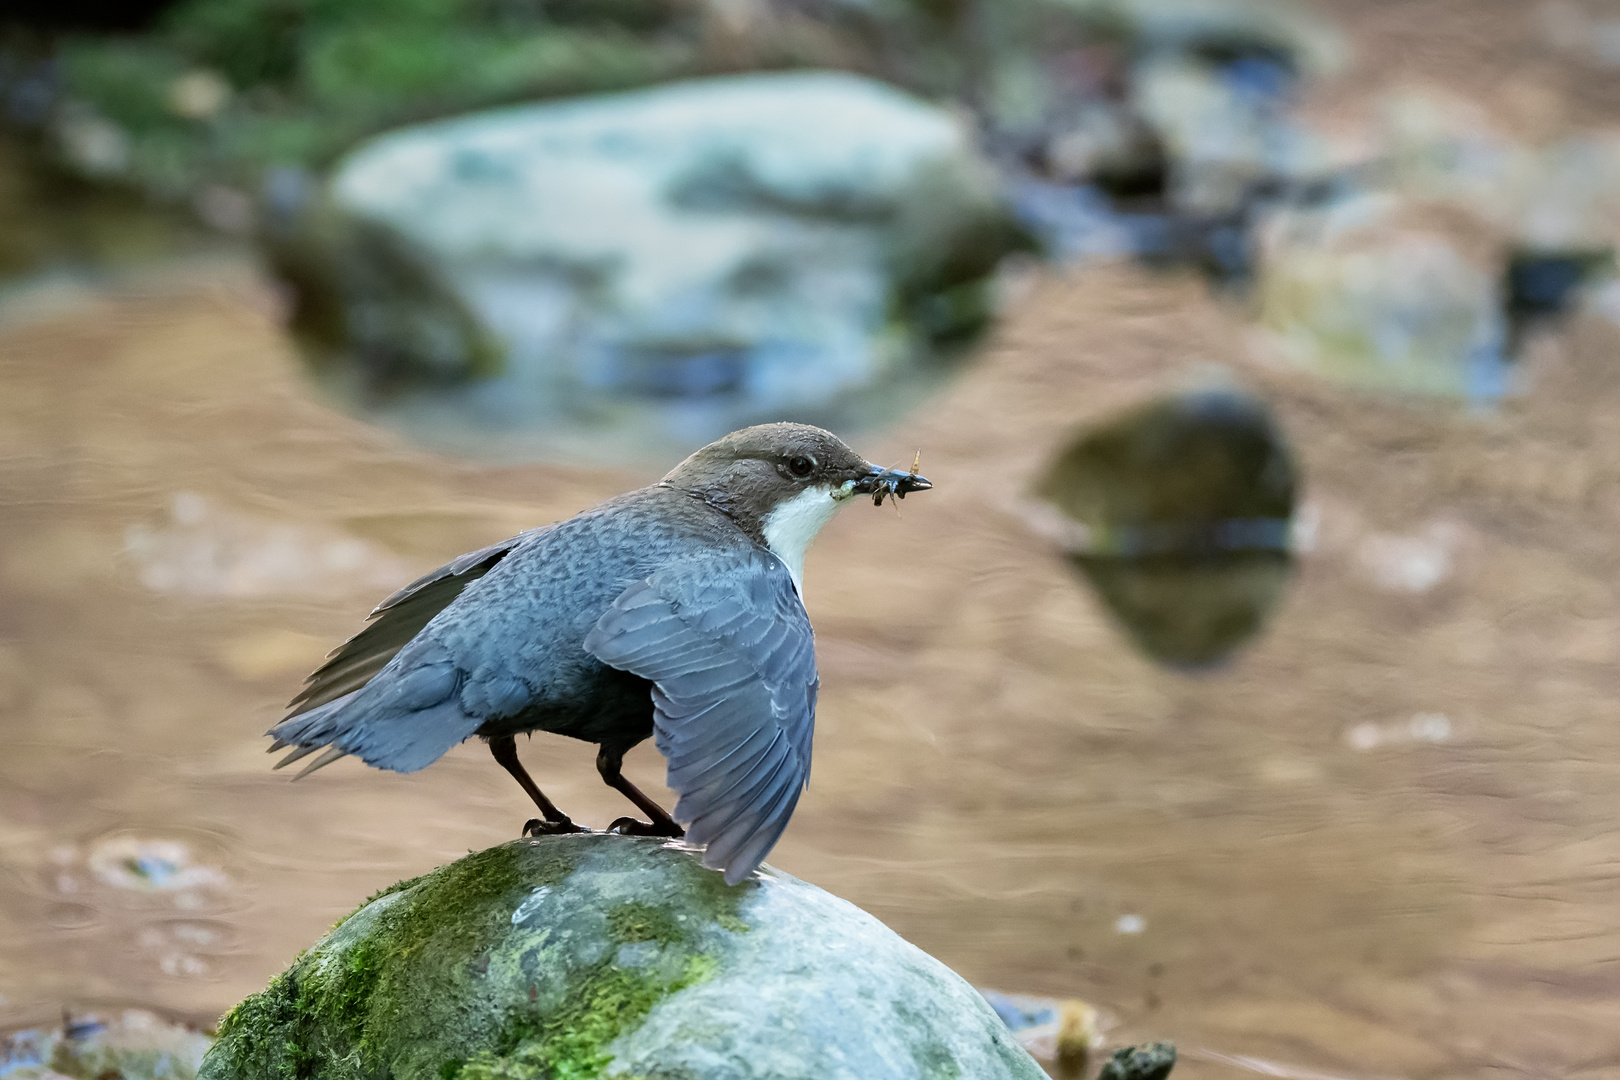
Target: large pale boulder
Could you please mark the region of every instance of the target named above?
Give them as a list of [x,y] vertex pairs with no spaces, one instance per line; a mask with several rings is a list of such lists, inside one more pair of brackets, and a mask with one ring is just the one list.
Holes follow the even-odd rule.
[[472,405],[498,421],[589,416],[595,424],[667,425],[676,439],[705,438],[762,417],[827,408],[925,357],[936,340],[969,330],[987,316],[987,276],[1016,238],[997,201],[994,180],[959,116],[871,80],[837,72],[720,77],[626,93],[504,109],[397,131],[363,146],[337,164],[319,211],[277,242],[277,263],[299,292],[299,319],[338,354],[385,371],[485,377]]
[[323,1078],[442,1077],[448,1080],[632,1077],[657,1080],[918,1080],[947,1077],[980,1080],[1040,1080],[1044,1075],[980,995],[956,975],[849,903],[768,867],[733,889],[699,865],[693,852],[657,840],[590,834],[516,841],[478,853],[385,892],[347,918],[274,981],[227,1016],[200,1075],[211,1080],[288,1076]]

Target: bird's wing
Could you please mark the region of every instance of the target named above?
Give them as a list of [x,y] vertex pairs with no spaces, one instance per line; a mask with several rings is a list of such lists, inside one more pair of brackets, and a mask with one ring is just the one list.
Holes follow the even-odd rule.
[[532,533],[525,533],[460,557],[394,593],[375,608],[368,617],[371,624],[329,654],[325,663],[307,678],[304,688],[290,703],[286,720],[320,707],[364,686],[412,639],[472,582],[483,576]]
[[652,681],[656,744],[668,760],[668,784],[680,794],[673,816],[689,825],[688,840],[708,845],[703,865],[724,871],[727,884],[738,883],[760,863],[781,834],[808,779],[818,680],[811,625],[785,564],[763,550],[737,556],[696,560],[668,567],[623,591],[583,641],[585,649],[604,663]]

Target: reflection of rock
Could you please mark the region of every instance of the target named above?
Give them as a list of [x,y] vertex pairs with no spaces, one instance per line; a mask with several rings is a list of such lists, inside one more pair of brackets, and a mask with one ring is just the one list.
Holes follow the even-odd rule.
[[1288,451],[1262,403],[1234,391],[1205,389],[1160,400],[1086,433],[1056,461],[1039,492],[1076,525],[1067,544],[1070,556],[1147,653],[1179,667],[1217,662],[1256,631],[1278,599],[1290,572],[1289,528],[1297,483]]
[[621,95],[504,110],[397,132],[358,149],[335,172],[328,209],[306,230],[279,242],[278,265],[299,289],[299,321],[374,369],[459,376],[500,373],[475,393],[492,414],[544,420],[569,414],[666,424],[638,402],[673,402],[680,438],[698,438],[768,414],[824,407],[892,375],[934,342],[972,331],[988,316],[986,280],[1013,237],[995,204],[991,179],[955,116],[876,83],[839,73],[720,78]]
[[733,889],[699,866],[692,853],[660,841],[597,834],[522,840],[478,853],[390,891],[354,913],[273,982],[228,1015],[201,1074],[208,1077],[383,1075],[479,1080],[507,1077],[676,1076],[726,1080],[788,1076],[859,1076],[864,1080],[949,1076],[1040,1080],[1042,1074],[972,987],[863,912],[807,884],[768,869]]
[[1290,572],[1290,559],[1282,552],[1243,552],[1192,558],[1167,556],[1127,559],[1071,556],[1146,653],[1166,663],[1182,667],[1199,667],[1222,661],[1233,649],[1253,636],[1281,596]]
[[193,1080],[210,1043],[209,1037],[141,1010],[127,1010],[117,1013],[85,1014],[69,1017],[61,1028],[14,1032],[0,1042],[0,1075],[10,1080],[48,1080],[65,1077],[82,1080]]

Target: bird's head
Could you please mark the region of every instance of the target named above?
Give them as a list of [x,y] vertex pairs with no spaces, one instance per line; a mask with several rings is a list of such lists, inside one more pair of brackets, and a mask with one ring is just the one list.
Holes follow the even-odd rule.
[[914,472],[883,468],[867,461],[830,432],[805,424],[773,423],[738,430],[695,452],[667,475],[661,483],[698,497],[723,511],[788,565],[797,584],[801,579],[804,554],[816,534],[841,506],[861,495],[873,496],[875,502],[931,487],[930,481]]

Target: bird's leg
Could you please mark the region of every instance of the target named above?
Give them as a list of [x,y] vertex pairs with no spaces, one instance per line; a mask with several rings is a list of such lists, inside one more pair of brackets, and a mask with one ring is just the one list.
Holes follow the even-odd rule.
[[638,807],[651,821],[645,822],[629,817],[617,819],[609,827],[608,831],[628,835],[660,836],[682,838],[685,834],[685,830],[660,807],[623,776],[621,771],[623,751],[602,747],[598,755],[597,766],[603,781],[622,794]]
[[489,739],[489,746],[496,761],[509,772],[540,809],[544,819],[531,819],[524,825],[523,835],[543,835],[586,831],[576,824],[543,794],[522,765],[517,756],[514,737],[509,735]]

